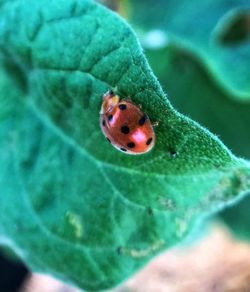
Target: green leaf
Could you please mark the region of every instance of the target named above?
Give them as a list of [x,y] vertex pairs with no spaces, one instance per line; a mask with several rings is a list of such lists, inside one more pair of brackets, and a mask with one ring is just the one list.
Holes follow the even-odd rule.
[[246,0],[235,0],[231,1],[223,0],[213,1],[215,0],[195,1],[183,0],[177,6],[176,1],[172,0],[167,1],[161,0],[156,2],[151,0],[145,1],[137,1],[131,2],[130,13],[130,19],[139,29],[150,30],[161,30],[166,34],[165,41],[184,47],[203,60],[203,61],[214,75],[218,82],[235,98],[239,98],[243,100],[250,99],[250,40],[250,2]]
[[[246,158],[250,158],[250,150],[249,146],[250,136],[249,128],[250,120],[250,105],[247,103],[238,102],[229,95],[224,92],[214,81],[204,68],[194,56],[179,47],[172,46],[168,46],[157,50],[153,49],[146,49],[146,55],[151,66],[163,86],[167,88],[171,100],[174,106],[179,110],[204,125],[210,130],[215,133],[238,155]],[[238,203],[223,210],[219,214],[220,218],[226,223],[234,235],[241,239],[250,240],[249,224],[250,220],[249,214],[250,202],[249,194],[247,195]]]
[[[178,243],[186,237],[201,216],[222,207],[250,188],[250,166],[243,160],[237,159],[215,136],[191,120],[176,112],[171,106],[151,71],[134,34],[125,22],[115,14],[94,2],[86,0],[61,1],[57,0],[0,1],[0,48],[3,60],[1,68],[0,115],[0,162],[0,243],[11,247],[33,270],[50,274],[83,289],[94,290],[106,289],[118,284],[148,262],[155,254]],[[157,142],[153,150],[145,155],[131,157],[118,151],[108,144],[99,127],[99,113],[102,95],[107,89],[116,87],[122,97],[129,96],[136,104],[141,105],[152,121],[158,121],[160,125],[156,129]]]
[[250,159],[250,133],[249,129],[250,119],[250,104],[247,102],[240,102],[239,99],[233,99],[232,95],[225,93],[209,74],[206,69],[193,54],[178,46],[169,45],[160,49],[146,49],[146,56],[153,70],[163,87],[168,92],[170,100],[176,109],[195,120],[206,127],[212,132],[219,136],[222,141],[238,156]]

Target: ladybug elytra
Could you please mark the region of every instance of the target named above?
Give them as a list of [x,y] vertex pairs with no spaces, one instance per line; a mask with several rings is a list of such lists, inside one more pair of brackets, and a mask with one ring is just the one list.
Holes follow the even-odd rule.
[[151,123],[147,115],[141,111],[140,107],[139,107],[130,100],[122,99],[111,91],[109,91],[103,95],[103,101],[100,113],[100,124],[102,131],[106,138],[114,147],[123,152],[129,154],[142,154],[151,150],[155,143],[155,134]]

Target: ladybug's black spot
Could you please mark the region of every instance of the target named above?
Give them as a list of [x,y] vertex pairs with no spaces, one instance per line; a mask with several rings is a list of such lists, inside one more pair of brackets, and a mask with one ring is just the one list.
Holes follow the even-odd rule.
[[127,107],[126,104],[120,104],[119,107],[120,110],[126,110]]
[[133,142],[129,142],[127,145],[127,147],[132,148],[136,147],[135,146],[135,143]]
[[105,127],[106,123],[104,119],[102,122],[103,127]]
[[126,152],[128,150],[124,148],[120,148],[121,151]]
[[110,121],[113,119],[113,115],[109,115],[108,118],[109,122]]
[[111,143],[110,139],[107,137],[106,138],[109,143]]
[[143,126],[147,118],[147,116],[145,115],[143,116],[139,119],[138,124],[141,126]]
[[150,145],[153,139],[152,137],[150,138],[146,141],[146,145]]
[[128,134],[130,131],[129,127],[124,125],[124,126],[121,127],[121,132],[124,134]]

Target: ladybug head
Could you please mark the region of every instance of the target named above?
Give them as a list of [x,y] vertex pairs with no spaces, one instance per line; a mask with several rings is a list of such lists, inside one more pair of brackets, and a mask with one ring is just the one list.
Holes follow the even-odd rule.
[[114,108],[119,102],[120,99],[118,95],[114,94],[114,92],[113,91],[109,91],[103,95],[103,101],[101,109],[100,114],[104,114],[108,112]]

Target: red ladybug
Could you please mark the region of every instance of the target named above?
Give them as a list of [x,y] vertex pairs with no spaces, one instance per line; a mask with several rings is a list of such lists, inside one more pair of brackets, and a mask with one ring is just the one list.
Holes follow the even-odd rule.
[[151,150],[155,143],[155,134],[151,123],[147,115],[143,113],[139,107],[129,100],[122,100],[119,96],[115,94],[111,91],[109,91],[103,95],[103,101],[100,113],[100,124],[102,131],[106,138],[115,148],[128,154],[142,154],[147,152]]

